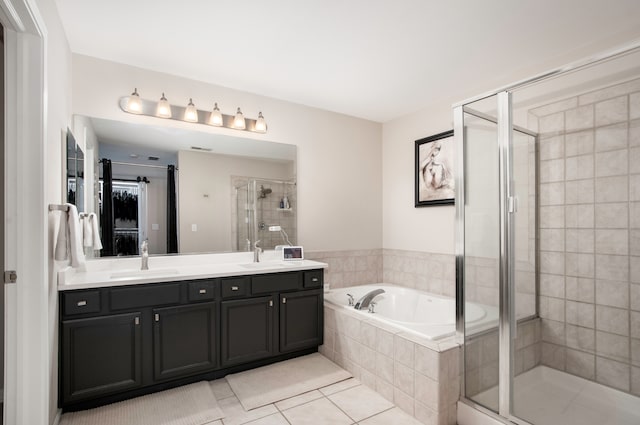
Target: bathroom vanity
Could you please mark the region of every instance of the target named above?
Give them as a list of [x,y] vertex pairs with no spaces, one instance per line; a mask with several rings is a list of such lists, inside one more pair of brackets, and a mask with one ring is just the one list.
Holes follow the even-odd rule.
[[75,281],[59,286],[60,310],[59,359],[60,406],[67,411],[88,408],[205,379],[215,379],[229,374],[316,351],[323,340],[323,263],[304,261],[295,266],[257,267],[241,272],[228,265],[191,268],[191,272],[157,276],[141,273],[122,279],[118,273],[110,273],[115,279],[105,280],[99,272],[88,273]]

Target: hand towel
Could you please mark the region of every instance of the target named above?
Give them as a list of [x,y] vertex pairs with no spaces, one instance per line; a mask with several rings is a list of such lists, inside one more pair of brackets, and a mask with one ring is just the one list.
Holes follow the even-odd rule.
[[59,226],[58,233],[56,241],[54,259],[58,261],[64,261],[68,259],[68,247],[67,212],[63,211],[60,211],[59,216]]
[[93,230],[91,226],[89,215],[84,214],[80,216],[80,220],[82,224],[83,246],[89,248],[93,246]]
[[66,204],[68,207],[68,218],[69,242],[69,248],[71,264],[72,267],[82,267],[85,263],[85,258],[82,243],[82,229],[77,210],[75,205],[70,204]]
[[92,246],[94,250],[99,250],[103,249],[102,242],[101,244],[100,234],[97,215],[94,213],[90,213],[88,217],[92,230]]

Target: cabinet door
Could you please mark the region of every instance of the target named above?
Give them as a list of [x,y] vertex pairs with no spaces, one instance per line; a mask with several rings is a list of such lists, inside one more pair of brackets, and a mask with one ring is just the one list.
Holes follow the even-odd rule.
[[323,294],[321,290],[314,290],[291,293],[285,293],[280,295],[280,352],[289,352],[313,347],[322,344],[322,337],[323,329],[322,325],[323,311]]
[[217,324],[215,303],[203,303],[199,304],[153,309],[154,331],[153,343],[154,347],[154,379],[159,380],[184,376],[195,373],[211,370],[216,366],[216,348]]
[[110,394],[139,387],[142,381],[141,344],[142,335],[140,321],[140,313],[130,313],[117,315],[65,321],[62,324],[61,354],[62,358],[62,398],[64,404]]
[[222,319],[222,349],[221,362],[223,367],[244,363],[268,357],[273,354],[273,311],[274,307],[273,297],[268,296],[232,301],[225,301],[221,303]]

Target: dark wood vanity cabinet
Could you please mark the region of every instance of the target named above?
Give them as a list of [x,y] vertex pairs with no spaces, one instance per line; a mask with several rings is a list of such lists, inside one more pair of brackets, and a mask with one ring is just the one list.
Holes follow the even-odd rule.
[[215,303],[204,303],[200,304],[153,309],[153,334],[154,380],[163,380],[211,370],[216,366],[217,354],[217,309]]
[[203,379],[213,379],[271,362],[315,351],[323,340],[323,269],[178,282],[156,283],[60,292],[60,405],[65,410],[76,410],[116,401]]
[[63,321],[61,331],[61,351],[63,355],[61,359],[61,397],[65,403],[94,398],[140,387],[142,383],[142,334],[140,322],[141,313],[132,313]]

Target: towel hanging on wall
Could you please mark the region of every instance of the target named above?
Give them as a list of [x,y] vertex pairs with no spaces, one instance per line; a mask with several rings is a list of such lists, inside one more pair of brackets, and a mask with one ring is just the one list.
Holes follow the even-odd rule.
[[85,258],[83,250],[83,227],[80,221],[76,206],[68,203],[64,204],[66,211],[62,210],[60,213],[60,219],[58,235],[56,239],[56,245],[54,249],[54,259],[60,261],[70,260],[72,267],[84,267],[85,263]]

